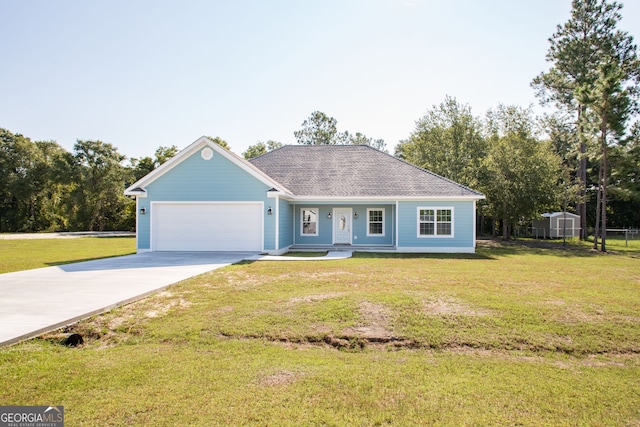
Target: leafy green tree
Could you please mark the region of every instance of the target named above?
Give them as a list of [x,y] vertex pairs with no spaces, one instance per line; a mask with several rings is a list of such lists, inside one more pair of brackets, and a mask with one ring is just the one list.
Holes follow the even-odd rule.
[[69,194],[72,184],[70,170],[70,154],[54,142],[33,142],[28,138],[0,128],[0,231],[36,231],[64,229],[69,223],[65,213],[69,203]]
[[73,213],[75,220],[74,229],[99,231],[121,227],[120,220],[127,204],[134,203],[122,194],[125,187],[126,171],[122,164],[125,158],[113,145],[99,141],[86,141],[78,140],[74,146],[75,176],[77,186],[73,193],[75,205]]
[[343,139],[347,145],[367,145],[377,149],[381,151],[385,151],[386,144],[383,139],[374,139],[369,137],[359,132],[354,133],[356,134],[351,134],[346,130],[342,135]]
[[503,238],[508,238],[513,225],[530,220],[542,212],[558,205],[558,198],[562,191],[559,187],[561,160],[554,151],[550,142],[543,142],[537,139],[534,133],[535,123],[530,109],[500,105],[497,109],[488,113],[487,124],[489,135],[487,139],[489,144],[487,156],[484,161],[486,179],[481,182],[480,189],[487,197],[491,214],[494,219],[502,222]]
[[34,197],[34,187],[40,178],[35,172],[35,166],[38,161],[38,154],[35,144],[29,139],[19,134],[14,134],[4,129],[0,129],[0,231],[34,231],[33,221],[35,216]]
[[[598,237],[601,232],[602,240],[600,246],[601,251],[606,252],[607,204],[608,170],[609,166],[608,152],[611,144],[620,141],[624,136],[626,129],[626,124],[632,111],[635,107],[636,101],[633,92],[633,86],[623,85],[631,78],[626,74],[618,61],[613,60],[606,64],[599,66],[599,77],[591,86],[581,86],[577,92],[581,102],[589,107],[589,110],[596,119],[599,132],[600,161],[597,188],[596,222],[594,240],[594,249],[598,249]],[[640,63],[637,73],[640,77]]]
[[[620,198],[625,201],[640,202],[640,122],[635,122],[628,137],[621,141],[616,154],[616,173],[612,175],[612,180]],[[637,217],[629,223],[640,223],[640,208],[636,209]]]
[[230,151],[231,151],[231,149],[227,141],[224,140],[219,137],[214,137],[208,136],[209,139],[217,144]]
[[38,151],[38,162],[35,168],[35,174],[41,178],[33,186],[34,196],[34,204],[38,209],[37,213],[36,230],[41,231],[53,231],[66,230],[69,226],[69,219],[67,215],[71,201],[69,196],[75,186],[71,174],[73,159],[70,153],[53,141],[42,142],[38,141],[34,143]]
[[324,113],[319,111],[314,111],[302,124],[302,129],[294,132],[294,134],[299,144],[312,145],[333,145],[341,143],[341,139],[337,130],[337,119],[328,116]]
[[259,141],[255,144],[248,147],[242,154],[245,159],[249,160],[281,147],[283,144],[277,141],[269,140],[266,143]]
[[175,156],[179,151],[177,145],[172,145],[170,146],[160,146],[155,152],[155,159],[156,167],[163,164]]
[[611,173],[609,179],[609,195],[607,205],[607,224],[614,228],[622,228],[637,227],[640,222],[640,122],[635,122],[629,134],[616,145],[610,147],[610,153]]
[[580,142],[577,136],[576,124],[570,115],[561,110],[557,110],[550,114],[546,114],[541,118],[540,125],[543,130],[547,133],[556,153],[563,159],[563,165],[575,175],[578,164],[579,148]]
[[469,187],[477,187],[482,173],[483,161],[486,155],[487,145],[482,133],[482,125],[479,119],[473,116],[469,106],[458,102],[455,98],[447,96],[443,102],[438,105],[434,105],[416,124],[416,128],[407,140],[402,142],[396,146],[395,155],[409,162]]
[[302,124],[302,129],[293,132],[297,142],[304,145],[368,145],[380,150],[385,150],[385,143],[383,139],[376,139],[370,138],[359,132],[352,134],[347,131],[339,132],[337,128],[337,120],[319,111],[315,111]]
[[131,164],[130,169],[132,170],[133,176],[130,183],[137,181],[176,155],[178,152],[177,146],[173,145],[168,147],[162,146],[156,149],[154,158],[148,156],[139,159],[133,158],[130,161]]

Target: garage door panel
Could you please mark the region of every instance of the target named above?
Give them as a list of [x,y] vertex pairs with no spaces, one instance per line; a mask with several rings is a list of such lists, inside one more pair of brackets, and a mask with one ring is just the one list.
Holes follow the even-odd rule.
[[262,251],[262,204],[236,203],[224,204],[214,203],[192,204],[168,204],[161,203],[153,205],[153,249],[159,251]]

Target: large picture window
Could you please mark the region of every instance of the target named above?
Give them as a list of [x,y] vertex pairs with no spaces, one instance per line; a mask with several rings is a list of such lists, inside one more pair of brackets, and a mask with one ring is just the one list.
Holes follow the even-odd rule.
[[453,208],[418,208],[418,237],[453,237]]
[[367,236],[385,236],[384,222],[384,218],[385,210],[381,208],[368,208],[367,211]]
[[307,236],[318,236],[318,208],[301,208],[301,234]]

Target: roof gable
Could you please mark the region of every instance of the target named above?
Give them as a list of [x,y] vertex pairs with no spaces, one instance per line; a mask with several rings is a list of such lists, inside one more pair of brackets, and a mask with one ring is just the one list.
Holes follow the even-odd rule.
[[188,158],[195,153],[207,146],[211,148],[213,152],[224,157],[240,168],[268,186],[288,194],[291,194],[285,187],[268,176],[262,171],[251,164],[242,158],[212,141],[208,137],[203,136],[188,146],[166,162],[130,186],[125,191],[125,195],[136,196],[141,196],[145,194],[145,187],[152,183]]
[[485,197],[478,192],[428,171],[417,167],[376,149],[365,145],[287,145],[249,161],[266,174],[286,187],[296,196],[309,197],[363,198],[376,197],[422,197],[467,198],[480,199]]

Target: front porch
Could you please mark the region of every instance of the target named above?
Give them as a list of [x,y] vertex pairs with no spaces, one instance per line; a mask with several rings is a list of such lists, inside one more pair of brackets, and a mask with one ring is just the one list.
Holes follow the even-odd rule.
[[357,202],[346,204],[339,204],[324,201],[319,203],[294,204],[292,208],[293,230],[290,242],[293,247],[303,250],[344,250],[345,245],[350,250],[393,250],[397,240],[396,235],[395,205],[390,203],[370,202]]

